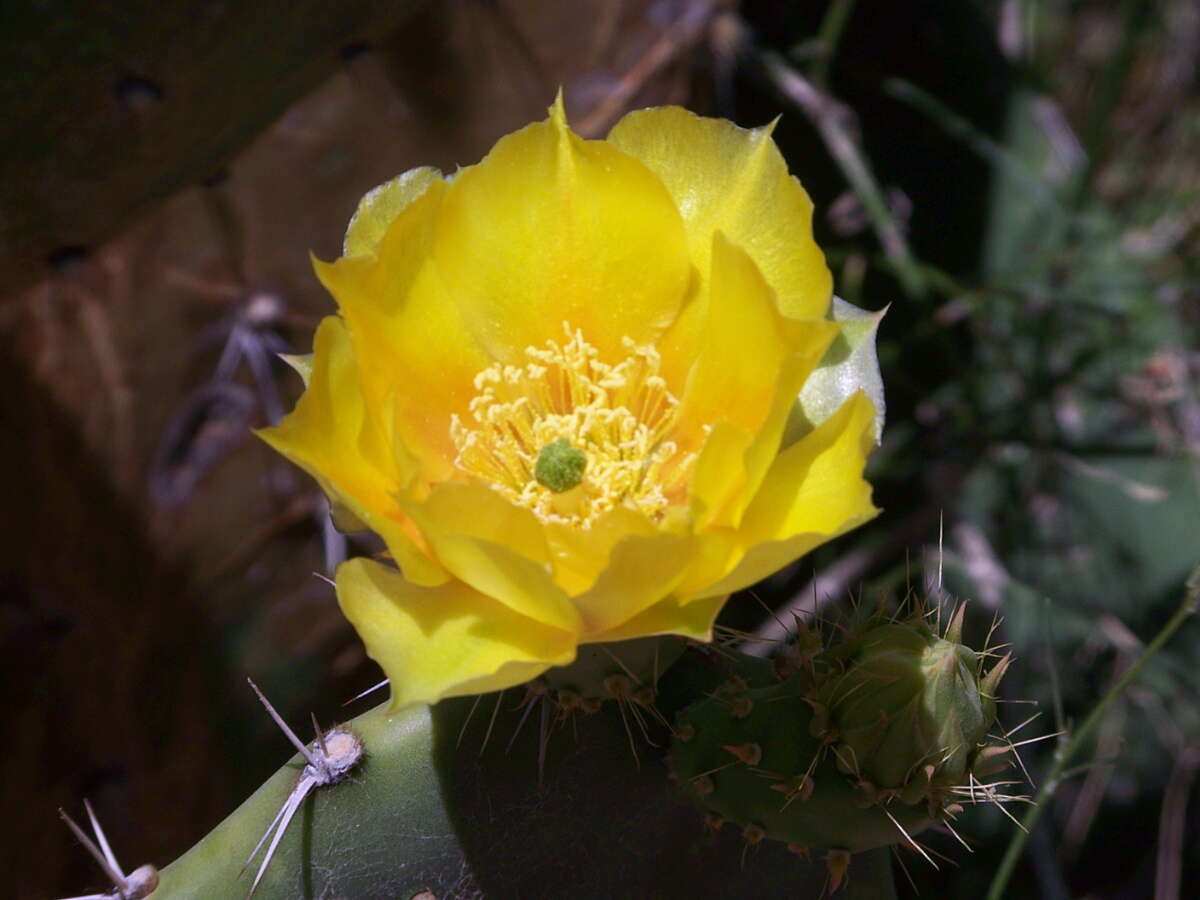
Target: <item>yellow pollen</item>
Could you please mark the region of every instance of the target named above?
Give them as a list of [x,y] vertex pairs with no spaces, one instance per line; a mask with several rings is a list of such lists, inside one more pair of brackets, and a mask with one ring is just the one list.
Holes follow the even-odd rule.
[[[524,365],[495,364],[477,373],[474,383],[478,393],[469,405],[471,424],[453,416],[450,434],[458,453],[455,463],[463,471],[482,480],[514,502],[531,509],[543,522],[562,522],[586,529],[605,512],[623,503],[657,520],[671,503],[682,499],[697,454],[680,452],[674,441],[667,440],[679,403],[660,374],[661,359],[655,347],[623,339],[627,357],[615,365],[598,359],[599,351],[566,322],[566,342],[548,340],[542,348],[526,347]],[[586,467],[571,488],[556,493],[536,478],[539,456],[551,445],[574,448],[586,457]]]

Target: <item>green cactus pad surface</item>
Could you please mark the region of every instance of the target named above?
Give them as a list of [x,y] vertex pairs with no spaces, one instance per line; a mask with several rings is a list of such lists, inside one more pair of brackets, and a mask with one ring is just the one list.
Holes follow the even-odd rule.
[[[548,690],[525,695],[515,690],[476,698],[461,698],[388,716],[386,704],[341,726],[361,738],[366,754],[345,781],[318,789],[303,805],[283,839],[255,895],[256,900],[374,900],[528,898],[656,897],[660,898],[818,896],[828,876],[822,861],[807,862],[774,842],[748,848],[732,829],[709,835],[691,802],[668,781],[662,758],[668,729],[644,708],[646,734],[634,720],[630,703],[606,703],[594,713],[562,713]],[[212,832],[165,870],[152,900],[246,898],[258,861],[239,878],[240,869],[294,786],[303,765],[294,757]],[[726,674],[712,658],[689,653],[661,677],[658,713],[669,720],[683,703],[712,689]],[[895,897],[889,859],[884,852],[857,860],[845,900],[888,900]]]
[[[841,849],[856,852],[897,843],[904,838],[889,814],[912,836],[934,823],[923,805],[909,806],[899,803],[864,808],[851,780],[840,772],[818,738],[809,734],[814,712],[803,696],[808,677],[802,675],[771,687],[747,690],[743,696],[753,704],[748,715],[741,719],[728,697],[717,697],[697,703],[682,715],[677,726],[689,739],[673,741],[671,757],[677,779],[703,807],[740,826],[758,826],[770,838],[810,848]],[[789,787],[789,781],[808,772],[815,759],[819,760],[811,772],[813,791],[805,800],[772,786]],[[752,765],[740,761],[725,747],[743,747],[749,743],[761,748],[761,759]]]
[[[457,867],[463,855],[442,798],[442,790],[436,769],[430,764],[433,748],[432,721],[428,707],[413,708],[391,717],[382,706],[345,725],[361,739],[367,751],[363,760],[344,782],[318,789],[299,810],[254,895],[257,900],[332,896],[406,898],[445,883],[447,863]],[[246,897],[261,856],[238,877],[250,853],[294,787],[304,763],[297,755],[192,849],[163,870],[152,900],[208,900]]]

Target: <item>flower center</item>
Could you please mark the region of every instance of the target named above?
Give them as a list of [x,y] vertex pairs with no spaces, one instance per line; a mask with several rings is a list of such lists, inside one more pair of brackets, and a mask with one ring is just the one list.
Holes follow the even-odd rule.
[[558,438],[543,447],[538,456],[534,471],[535,480],[553,493],[563,493],[577,486],[583,479],[587,458],[583,452],[572,447],[566,438]]
[[661,361],[655,348],[623,339],[627,357],[614,365],[599,359],[599,351],[585,340],[581,332],[564,323],[566,342],[548,340],[543,348],[527,347],[525,365],[494,364],[478,373],[474,382],[479,392],[469,405],[471,423],[452,417],[450,434],[458,453],[455,463],[462,471],[481,479],[513,501],[532,510],[543,521],[571,524],[586,529],[605,511],[624,503],[655,519],[683,495],[697,454],[679,452],[676,442],[665,439],[674,422],[678,402],[659,373]]

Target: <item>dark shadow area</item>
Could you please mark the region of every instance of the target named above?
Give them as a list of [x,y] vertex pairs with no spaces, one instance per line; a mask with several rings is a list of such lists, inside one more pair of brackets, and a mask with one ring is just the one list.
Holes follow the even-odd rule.
[[[818,854],[808,863],[771,840],[749,848],[732,825],[714,836],[706,830],[701,812],[669,781],[665,755],[670,736],[663,725],[647,721],[649,741],[631,718],[632,740],[615,702],[606,702],[600,712],[550,724],[542,785],[538,778],[539,722],[546,699],[533,699],[534,707],[513,741],[525,710],[516,708],[519,691],[506,693],[486,750],[480,753],[495,700],[493,694],[483,698],[456,747],[474,697],[444,702],[434,709],[435,737],[442,787],[476,887],[488,898],[729,898],[777,897],[780,885],[788,885],[789,897],[818,897],[827,874]],[[699,684],[715,685],[723,674],[697,655],[688,655],[660,681],[660,710],[669,722],[676,711],[676,698],[693,693]],[[872,884],[864,862],[862,886]]]
[[0,465],[5,473],[5,516],[0,517],[0,700],[9,734],[6,763],[17,776],[2,780],[0,807],[23,824],[5,834],[0,869],[21,875],[11,896],[34,898],[79,894],[84,888],[107,889],[103,876],[56,816],[60,806],[83,822],[82,799],[90,799],[125,870],[147,862],[165,864],[229,807],[229,768],[217,722],[210,655],[213,639],[177,574],[157,556],[137,515],[118,494],[69,421],[19,365],[6,341],[0,349]]

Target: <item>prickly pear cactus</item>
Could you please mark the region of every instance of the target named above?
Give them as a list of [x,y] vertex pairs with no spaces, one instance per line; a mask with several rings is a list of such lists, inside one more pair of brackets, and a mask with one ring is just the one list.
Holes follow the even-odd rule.
[[832,889],[844,881],[850,854],[898,843],[915,845],[914,836],[936,822],[951,820],[963,803],[981,799],[978,777],[996,766],[1007,745],[988,746],[987,733],[995,718],[995,689],[1008,663],[1007,656],[984,674],[983,656],[960,643],[961,612],[942,636],[920,615],[901,621],[872,620],[834,647],[823,647],[819,633],[804,628],[776,660],[777,684],[752,688],[749,678],[734,677],[712,696],[686,709],[677,722],[671,754],[674,777],[708,813],[712,826],[734,823],[751,845],[766,838],[786,842],[796,852],[825,851]]
[[[384,705],[324,734],[353,733],[364,755],[344,778],[316,788],[298,805],[292,825],[282,830],[254,895],[255,900],[316,900],[320,897],[459,900],[518,897],[817,897],[827,876],[823,868],[788,853],[782,845],[763,844],[750,857],[737,834],[709,834],[689,801],[667,781],[661,758],[670,732],[666,724],[682,706],[731,675],[726,652],[696,647],[668,667],[663,654],[683,646],[674,641],[656,651],[649,642],[611,645],[614,656],[593,657],[580,671],[557,673],[583,691],[597,674],[602,685],[615,665],[635,686],[632,696],[614,696],[594,708],[564,708],[558,693],[566,686],[451,700],[392,713]],[[179,900],[247,897],[260,863],[264,839],[304,778],[305,760],[297,756],[189,852],[162,871],[160,884],[148,900]],[[888,857],[877,853],[857,862],[848,900],[888,900],[895,897]],[[774,678],[765,660],[747,660],[741,669],[748,684],[767,684]],[[653,704],[638,691],[655,687]]]

